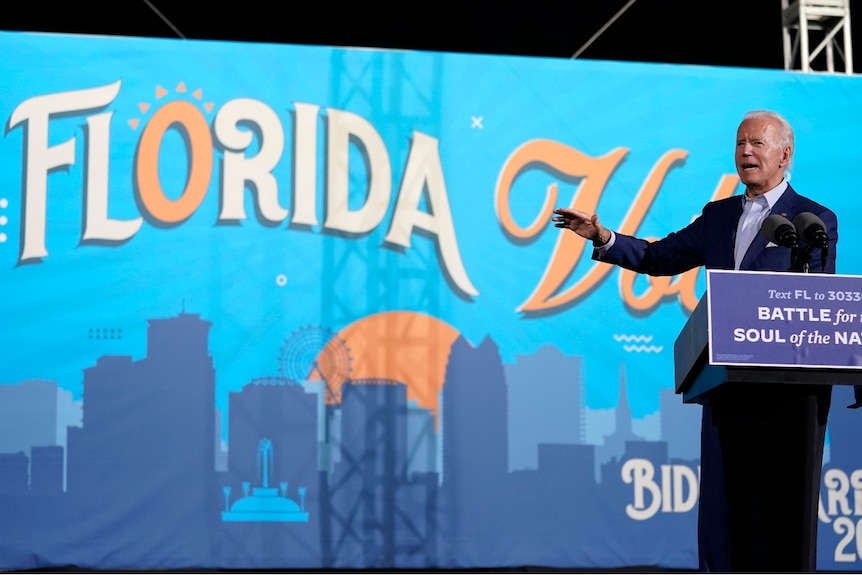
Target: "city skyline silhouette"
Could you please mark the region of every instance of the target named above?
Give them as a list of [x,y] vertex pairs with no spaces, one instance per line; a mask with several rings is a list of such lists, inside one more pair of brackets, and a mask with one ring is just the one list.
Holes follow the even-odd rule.
[[[405,384],[385,378],[349,380],[343,386],[341,404],[327,404],[322,385],[276,376],[255,378],[229,394],[226,467],[217,471],[221,431],[215,403],[217,375],[207,344],[214,324],[185,310],[173,317],[148,320],[147,349],[143,359],[107,355],[85,368],[82,426],[70,426],[65,450],[55,439],[57,384],[39,379],[0,387],[1,410],[19,413],[42,412],[37,418],[6,419],[5,429],[32,443],[28,451],[0,442],[0,508],[7,519],[0,530],[20,552],[100,532],[96,546],[114,567],[146,564],[152,554],[177,558],[175,567],[196,565],[204,556],[230,568],[261,568],[284,563],[302,568],[475,567],[490,564],[609,564],[628,561],[686,566],[695,560],[697,458],[673,456],[688,451],[673,423],[690,423],[698,410],[669,393],[661,398],[662,440],[650,441],[634,433],[626,394],[632,377],[621,362],[614,431],[599,446],[585,441],[582,358],[565,356],[549,344],[506,365],[490,335],[475,347],[461,337],[453,343],[446,369],[437,431],[434,414],[408,400]],[[849,467],[859,463],[851,438],[859,426],[852,418],[837,416],[831,428],[833,461]],[[285,511],[281,519],[222,514],[244,496],[248,503]],[[662,501],[631,482],[633,467],[653,470]],[[69,554],[76,565],[96,567],[92,548]],[[12,555],[5,567],[36,566],[40,560]],[[10,526],[23,522],[38,528],[39,541]],[[505,535],[488,528],[492,525],[507,525]]]

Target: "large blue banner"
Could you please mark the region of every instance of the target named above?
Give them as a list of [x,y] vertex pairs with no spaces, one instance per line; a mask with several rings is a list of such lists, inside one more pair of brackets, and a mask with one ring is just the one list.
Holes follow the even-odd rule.
[[[706,287],[702,269],[673,278],[646,278],[591,261],[587,244],[549,224],[553,207],[572,206],[600,214],[607,227],[653,239],[688,224],[707,201],[741,192],[732,161],[736,128],[744,112],[765,107],[783,113],[797,129],[792,186],[829,206],[839,215],[838,273],[862,273],[861,232],[850,224],[859,211],[857,141],[862,125],[862,79],[772,71],[293,46],[2,33],[0,37],[0,117],[5,119],[0,158],[0,570],[70,565],[97,569],[412,568],[544,566],[592,568],[646,565],[695,568],[700,407],[683,404],[673,391],[673,342]],[[849,388],[835,388],[821,501],[819,567],[862,571],[862,455],[855,440],[862,428]]]

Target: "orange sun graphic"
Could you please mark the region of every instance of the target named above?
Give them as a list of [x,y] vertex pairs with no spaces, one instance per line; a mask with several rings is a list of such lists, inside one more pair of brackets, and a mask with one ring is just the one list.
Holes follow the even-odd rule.
[[[385,312],[364,317],[343,329],[338,335],[339,344],[346,344],[352,358],[351,379],[385,378],[406,384],[408,400],[416,400],[419,406],[429,410],[436,416],[438,409],[438,398],[444,382],[446,368],[451,346],[461,333],[441,320],[422,313],[421,312]],[[340,397],[340,390],[332,390]],[[321,356],[327,354],[325,348]]]
[[[160,86],[156,86],[155,93],[156,100],[159,100],[167,95],[169,92]],[[151,104],[145,102],[142,102],[137,105],[142,115],[146,114],[150,108]],[[190,93],[192,97],[200,102],[203,98],[203,90],[199,88]],[[175,92],[183,94],[187,92],[185,82],[180,82],[175,89]],[[140,119],[134,118],[128,121],[133,130],[136,130],[140,123]],[[211,102],[201,104],[208,114],[211,112],[215,104]]]

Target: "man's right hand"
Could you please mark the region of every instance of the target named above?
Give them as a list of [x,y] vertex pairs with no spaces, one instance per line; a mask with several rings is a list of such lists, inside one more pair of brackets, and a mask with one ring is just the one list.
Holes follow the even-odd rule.
[[580,236],[593,242],[594,246],[599,247],[610,241],[611,236],[611,232],[600,223],[597,215],[590,215],[584,212],[570,208],[556,208],[552,220],[556,228],[566,228],[571,230]]

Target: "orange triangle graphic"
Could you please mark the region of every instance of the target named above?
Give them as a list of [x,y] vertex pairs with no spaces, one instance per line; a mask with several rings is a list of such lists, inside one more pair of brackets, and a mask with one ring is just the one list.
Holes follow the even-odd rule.
[[133,130],[136,130],[139,123],[139,120],[137,119],[132,119],[128,121]]
[[205,103],[203,106],[208,113],[211,112],[214,106],[214,104],[210,102],[211,103]]
[[142,114],[145,114],[148,110],[150,106],[148,103],[139,103],[138,106]]
[[159,86],[157,86],[156,89],[156,98],[159,99],[163,97],[167,94],[166,90]]
[[176,88],[176,91],[182,93],[186,92],[186,88],[184,82],[181,81]]
[[199,88],[192,93],[193,97],[199,100],[202,98],[202,89]]

